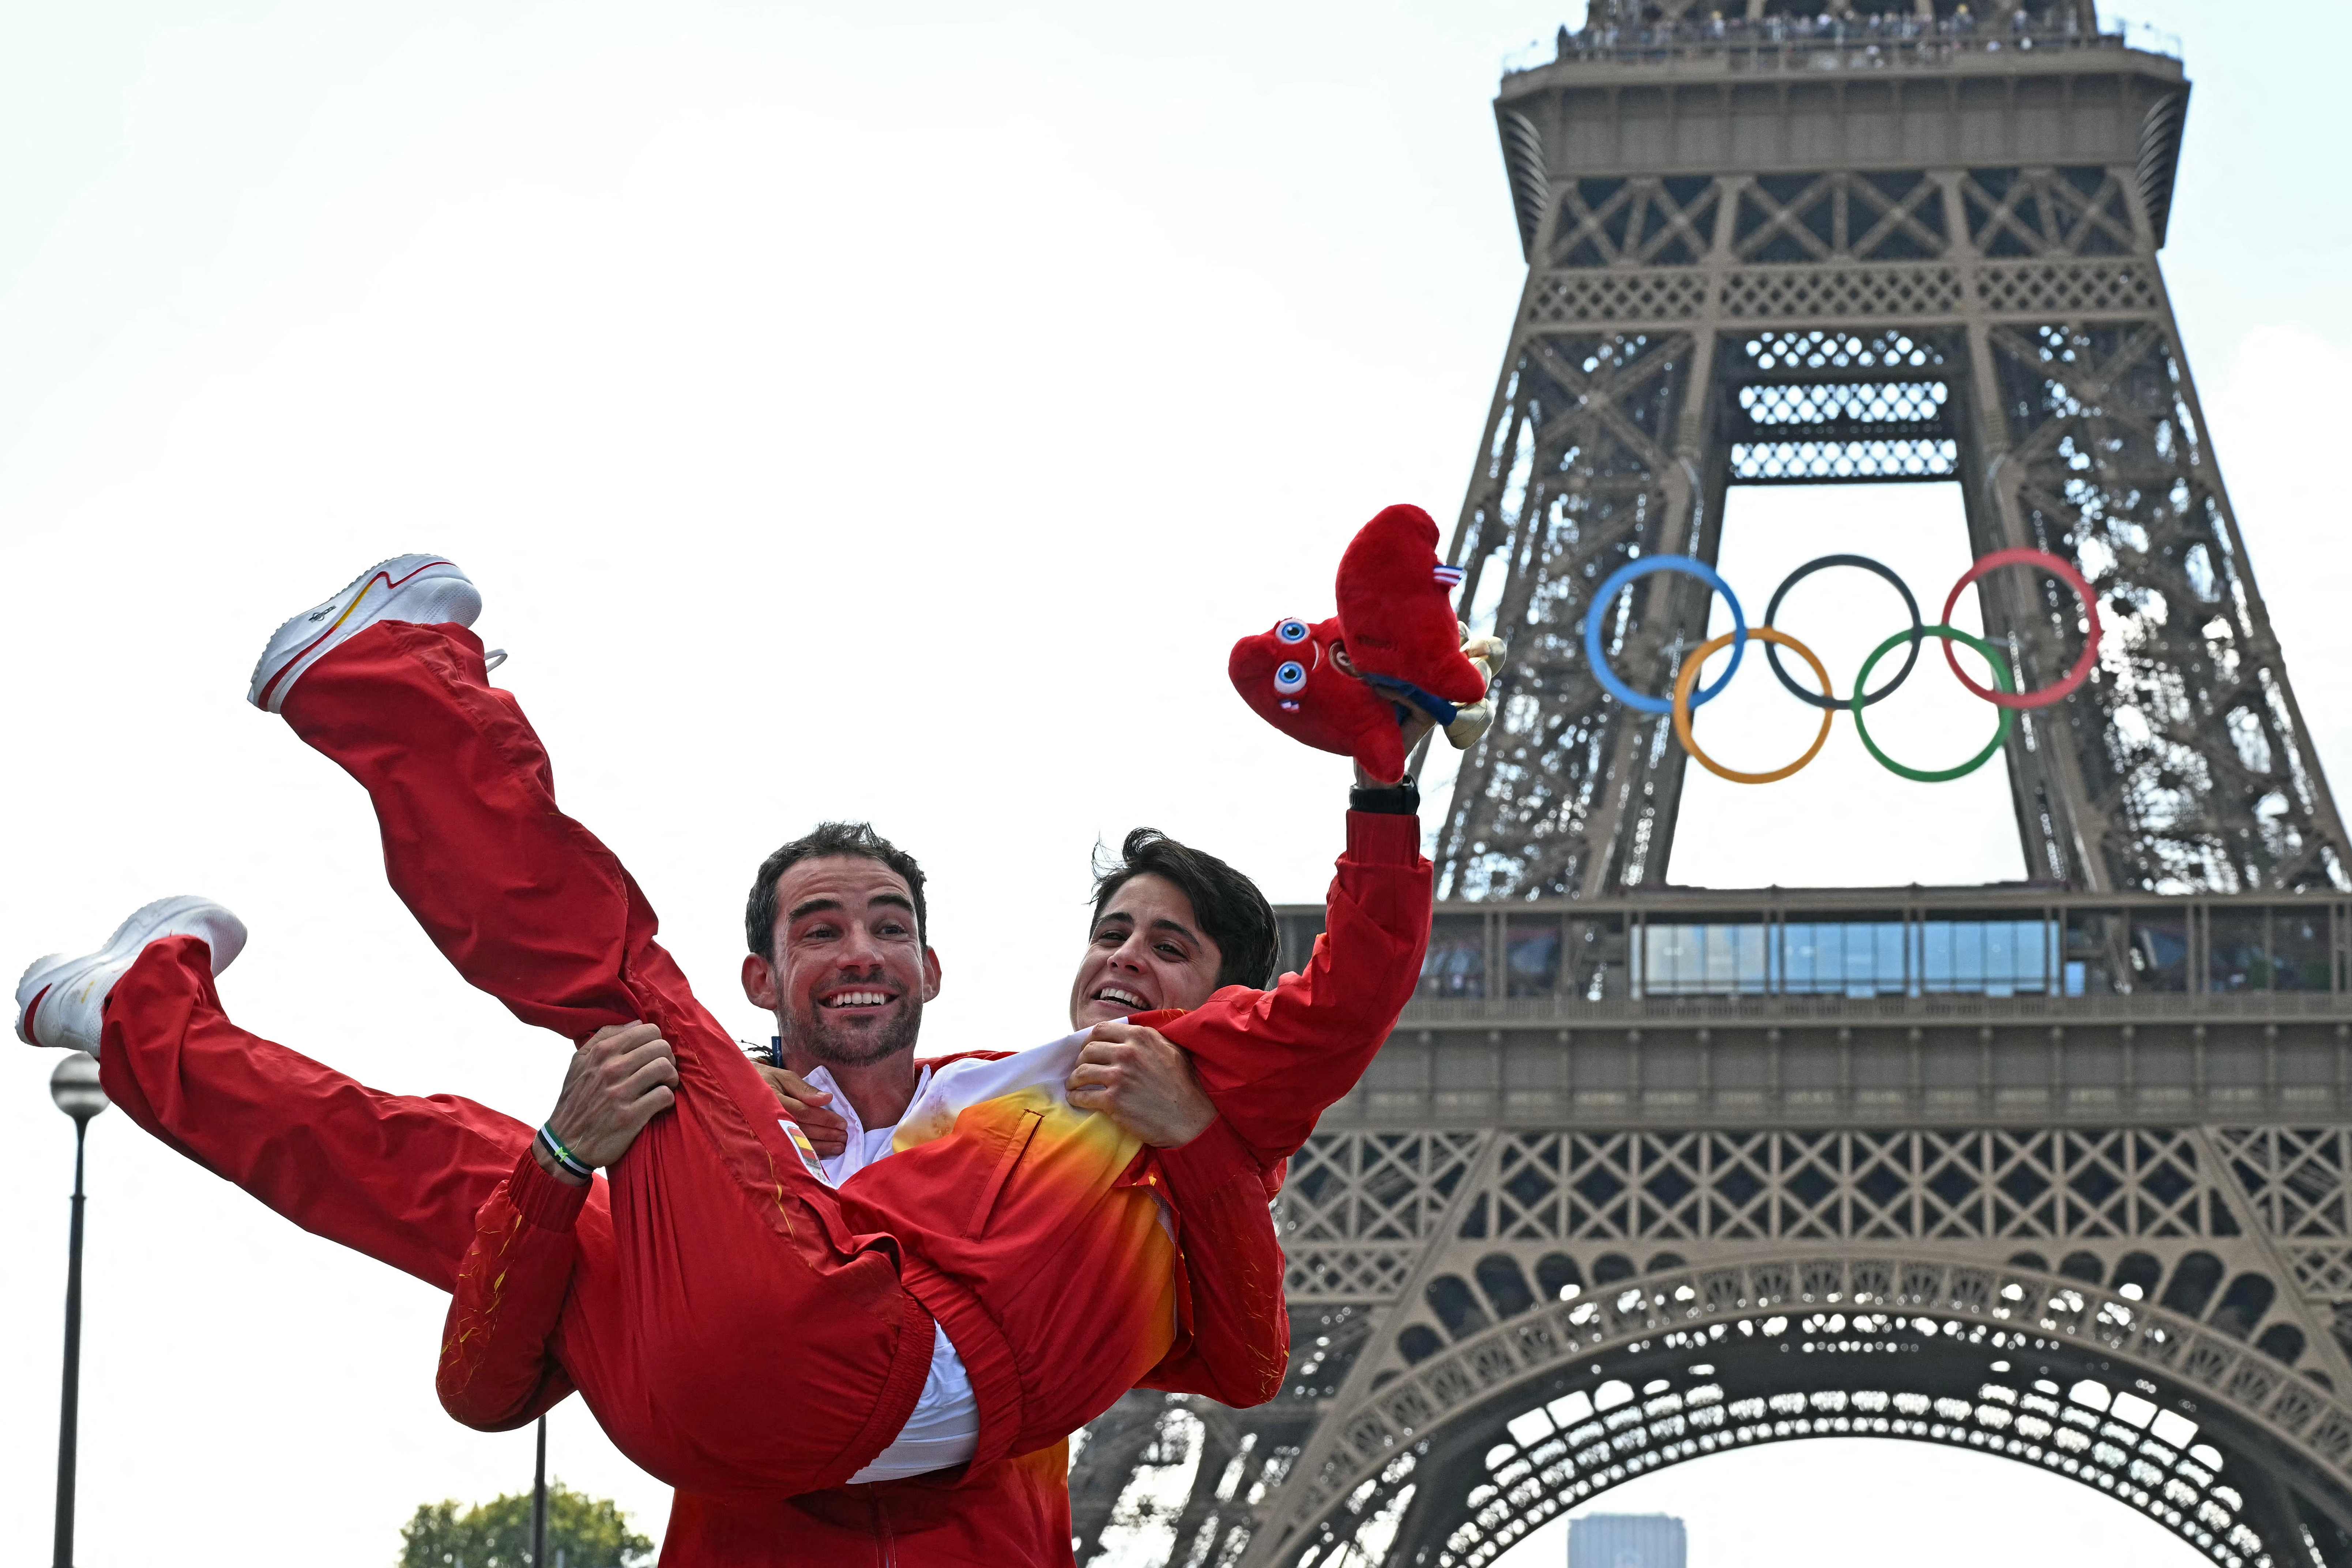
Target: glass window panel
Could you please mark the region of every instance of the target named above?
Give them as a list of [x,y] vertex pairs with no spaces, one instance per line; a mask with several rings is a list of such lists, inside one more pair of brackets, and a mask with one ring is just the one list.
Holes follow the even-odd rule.
[[1507,918],[1505,960],[1507,994],[1515,997],[1549,996],[1557,992],[1561,959],[1561,922],[1559,917],[1511,916]]
[[1735,983],[1740,992],[1749,994],[1761,993],[1766,987],[1766,962],[1765,931],[1760,923],[1748,923],[1731,928],[1729,933],[1736,945]]
[[1781,945],[1784,989],[1792,994],[1808,994],[1815,990],[1819,956],[1819,930],[1812,922],[1790,921],[1781,927]]
[[1699,927],[1705,946],[1702,990],[1710,994],[1726,994],[1737,990],[1738,949],[1737,928],[1723,926]]
[[2333,969],[2329,949],[2327,910],[2280,907],[2272,910],[2271,948],[2276,989],[2326,992],[2332,989]]
[[1816,994],[1843,991],[1844,984],[1844,932],[1842,926],[1824,922],[1815,922],[1810,927],[1811,947],[1811,976],[1806,989]]
[[1985,994],[1997,996],[2011,994],[2014,991],[2017,962],[2014,942],[2014,931],[2011,922],[1996,921],[1979,923],[1983,947],[1983,987]]
[[2180,992],[2188,990],[2189,943],[2185,911],[2143,910],[2131,912],[2129,950],[2135,990]]
[[2038,919],[2015,921],[2015,987],[2021,992],[2045,992],[2049,989],[2051,937],[2048,922]]
[[1435,919],[1417,994],[1424,997],[1478,998],[1486,995],[1486,923],[1484,915],[1440,915]]
[[1833,974],[1836,989],[1851,992],[1857,986],[1868,984],[1871,947],[1865,936],[1851,922],[1841,922],[1835,926],[1823,928],[1830,935],[1824,945],[1825,952],[1836,955]]
[[1650,924],[1643,929],[1643,991],[1651,994],[1724,994],[1761,993],[1766,987],[1768,973],[1764,927],[1759,922]]
[[1976,921],[1955,921],[1952,926],[1954,955],[1953,989],[1972,993],[1980,991],[1986,979],[1986,954],[1982,924]]
[[1567,957],[1570,993],[1592,1002],[1621,999],[1627,994],[1629,958],[1626,919],[1622,916],[1581,917],[1570,921]]
[[1953,921],[1929,920],[1924,923],[1922,941],[1922,981],[1925,989],[1930,992],[1947,991],[1954,988],[1957,973]]
[[1645,994],[1672,994],[1675,988],[1675,970],[1681,935],[1680,928],[1650,924],[1643,928],[1641,986]]
[[1925,992],[2002,995],[2047,992],[2051,984],[2050,926],[2041,919],[1974,919],[1932,916],[1922,922],[1920,988]]
[[2070,989],[2068,994],[2105,994],[2129,990],[2136,975],[2129,946],[2129,921],[2120,910],[2074,910],[2065,912],[2062,950],[2068,968],[2070,988],[2076,970],[2081,971],[2082,989]]
[[2259,910],[2215,909],[2210,916],[2208,986],[2212,992],[2271,990],[2271,963],[2264,934],[2265,911]]

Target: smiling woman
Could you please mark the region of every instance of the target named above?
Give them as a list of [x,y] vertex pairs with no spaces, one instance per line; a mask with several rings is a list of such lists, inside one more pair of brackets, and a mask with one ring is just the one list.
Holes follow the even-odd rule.
[[1087,953],[1072,985],[1071,1013],[1074,1025],[1096,1024],[1139,1011],[1197,1006],[1222,985],[1265,986],[1272,983],[1279,936],[1273,910],[1255,883],[1223,861],[1146,826],[1128,833],[1117,860],[1097,868],[1095,913]]

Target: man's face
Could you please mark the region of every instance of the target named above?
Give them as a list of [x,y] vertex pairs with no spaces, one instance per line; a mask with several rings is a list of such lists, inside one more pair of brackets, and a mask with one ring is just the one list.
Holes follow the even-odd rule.
[[1134,876],[1119,888],[1097,918],[1071,993],[1070,1012],[1073,1027],[1084,1027],[1134,1014],[1163,1008],[1195,1008],[1215,990],[1223,954],[1202,931],[1189,897],[1168,879],[1148,873]]
[[806,858],[788,868],[778,879],[778,915],[771,959],[747,958],[743,976],[749,999],[774,1013],[787,1049],[827,1065],[861,1066],[911,1049],[919,1032],[922,1005],[937,994],[940,966],[918,934],[912,895],[905,880],[883,863],[864,857],[840,856]]

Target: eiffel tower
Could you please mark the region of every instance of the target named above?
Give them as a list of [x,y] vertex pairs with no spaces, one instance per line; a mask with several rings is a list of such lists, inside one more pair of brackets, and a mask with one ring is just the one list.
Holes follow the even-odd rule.
[[[2309,740],[2218,470],[2159,268],[2189,87],[2175,51],[2102,28],[2091,0],[1595,0],[1588,26],[1504,77],[1494,109],[1528,273],[1450,556],[1513,653],[1497,730],[1466,761],[1435,844],[1441,898],[1421,992],[1360,1089],[1328,1115],[1278,1200],[1297,1352],[1284,1396],[1255,1411],[1134,1394],[1087,1431],[1071,1478],[1080,1560],[1212,1565],[1486,1564],[1545,1521],[1658,1468],[1777,1441],[1871,1435],[2005,1457],[2101,1491],[2231,1568],[2352,1561],[2352,851]],[[1664,882],[1685,760],[1666,722],[1603,695],[1580,635],[1600,581],[1637,554],[1716,555],[1732,484],[1956,482],[1973,553],[2029,545],[2074,562],[2097,592],[2107,630],[2093,679],[2058,705],[2020,714],[2005,756],[2030,881],[1990,887],[1707,891]],[[1983,623],[2027,687],[2066,672],[2087,632],[2067,589],[2020,570],[1982,584]],[[1633,686],[1659,691],[1706,632],[1706,589],[1662,574],[1620,599],[1607,649]],[[1302,961],[1321,911],[1285,910],[1286,959]]]

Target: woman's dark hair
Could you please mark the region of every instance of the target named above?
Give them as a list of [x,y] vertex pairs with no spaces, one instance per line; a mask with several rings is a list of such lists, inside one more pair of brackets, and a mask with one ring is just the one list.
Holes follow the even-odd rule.
[[1098,850],[1095,883],[1095,918],[1098,921],[1108,902],[1130,879],[1146,873],[1164,879],[1185,893],[1206,936],[1217,945],[1221,957],[1218,984],[1264,988],[1273,983],[1278,954],[1278,934],[1273,909],[1253,881],[1223,861],[1149,827],[1136,827],[1125,837],[1117,860],[1106,863]]
[[868,823],[824,822],[803,837],[782,846],[768,856],[759,868],[747,902],[746,931],[750,952],[766,960],[773,958],[773,932],[778,914],[778,880],[788,868],[803,859],[831,857],[858,857],[879,862],[903,879],[910,890],[919,942],[928,944],[924,875],[913,858],[877,834]]

